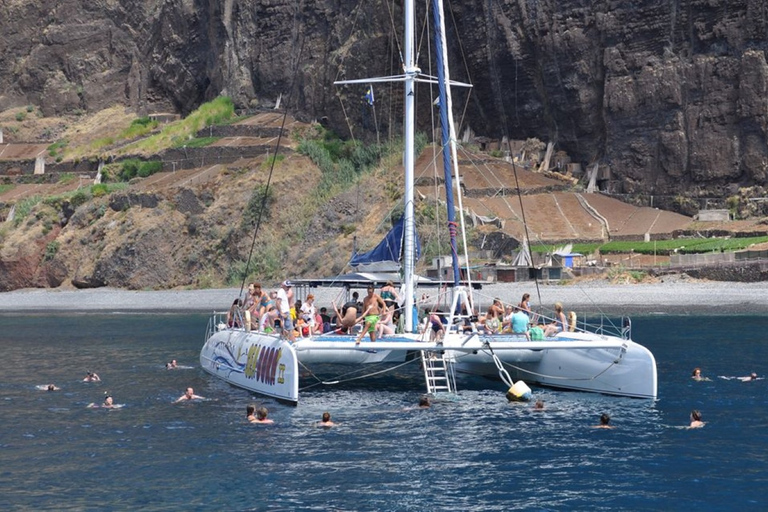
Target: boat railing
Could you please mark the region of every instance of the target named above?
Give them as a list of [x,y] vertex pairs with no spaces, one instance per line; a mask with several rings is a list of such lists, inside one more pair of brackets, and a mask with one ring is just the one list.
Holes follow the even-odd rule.
[[205,341],[212,336],[212,335],[221,330],[227,328],[227,312],[221,312],[213,311],[209,318],[206,330]]
[[[576,323],[573,331],[578,332],[587,332],[607,336],[615,336],[624,339],[631,339],[631,321],[629,317],[622,316],[617,324],[617,319],[603,314],[594,315],[590,316],[585,313],[576,313]],[[536,311],[534,315],[536,319],[535,321],[547,325],[555,322],[555,316],[549,316],[546,312]]]

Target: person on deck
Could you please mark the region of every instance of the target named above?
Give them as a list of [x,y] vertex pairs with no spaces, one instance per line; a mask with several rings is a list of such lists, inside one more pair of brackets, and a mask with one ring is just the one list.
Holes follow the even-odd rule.
[[260,318],[272,307],[276,307],[277,291],[274,290],[268,293],[265,292],[264,296],[262,299],[262,305],[260,306],[260,310],[259,314]]
[[488,310],[485,316],[484,324],[485,334],[496,334],[500,332],[501,328],[501,322],[504,312],[501,299],[495,298]]
[[445,333],[445,329],[441,318],[439,309],[434,309],[430,314],[429,312],[428,320],[430,327],[430,341],[436,342],[437,341],[441,341],[443,338]]
[[237,328],[241,327],[241,313],[242,301],[240,298],[236,298],[233,302],[227,314],[226,321],[228,327],[233,328]]
[[268,334],[274,332],[275,328],[275,320],[279,318],[280,314],[279,310],[276,305],[270,304],[261,317],[259,327],[260,331]]
[[382,298],[376,294],[373,285],[369,285],[367,288],[368,295],[363,299],[363,312],[360,319],[364,320],[364,326],[355,343],[359,345],[362,338],[366,332],[369,333],[371,342],[376,342],[376,325],[379,320],[381,312],[387,313],[388,309]]
[[530,328],[529,333],[529,339],[532,341],[540,341],[544,340],[544,325],[540,323],[535,325]]
[[514,308],[510,305],[505,306],[505,311],[502,322],[502,333],[508,333],[512,332],[512,318],[514,314]]
[[277,295],[278,300],[277,304],[280,309],[283,333],[286,335],[291,342],[295,342],[294,327],[291,315],[291,304],[293,304],[294,295],[291,281],[286,280],[281,284],[281,288],[278,290]]
[[335,302],[332,303],[336,316],[336,334],[352,334],[352,330],[357,321],[357,310],[356,305],[350,305],[347,302],[346,309],[339,311]]
[[314,294],[309,294],[306,300],[301,307],[301,317],[310,328],[310,334],[314,334],[318,332],[318,327],[316,321],[316,309],[314,303]]
[[399,294],[392,281],[388,281],[381,289],[380,295],[389,309],[393,311],[393,321],[396,322],[397,318],[398,304],[400,300]]
[[554,336],[556,333],[563,332],[567,332],[568,328],[565,314],[563,311],[563,305],[559,302],[555,304],[555,317],[554,322],[548,325],[545,330],[545,336],[548,337]]
[[533,314],[530,307],[530,293],[524,293],[520,302],[517,307],[518,309],[522,311],[529,316],[531,322],[534,322]]
[[386,312],[382,316],[377,325],[377,338],[381,338],[385,335],[391,335],[395,333],[395,326],[393,317],[394,315],[394,309],[388,308]]
[[255,330],[258,325],[261,311],[261,306],[267,296],[266,292],[263,291],[260,283],[255,282],[250,285],[252,288],[249,287],[250,303],[246,310],[250,319],[250,330]]
[[515,334],[521,334],[525,335],[526,339],[529,340],[531,339],[528,329],[530,320],[530,318],[523,310],[517,309],[512,316],[511,324],[512,332]]

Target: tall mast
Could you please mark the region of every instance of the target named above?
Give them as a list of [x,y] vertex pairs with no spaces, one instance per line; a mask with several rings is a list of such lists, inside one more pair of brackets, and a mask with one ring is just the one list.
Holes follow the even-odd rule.
[[[469,87],[469,84],[451,83],[447,54],[447,47],[444,10],[442,0],[433,0],[433,9],[436,52],[437,56],[438,80],[440,99],[440,115],[442,131],[443,156],[448,224],[452,257],[452,265],[455,289],[459,289],[460,283],[459,260],[457,246],[457,224],[455,220],[455,212],[453,200],[453,182],[451,174],[451,168],[455,173],[455,179],[459,209],[459,220],[465,253],[465,257],[468,263],[466,232],[464,223],[460,177],[456,145],[456,132],[452,112],[452,96],[450,88],[451,84]],[[467,271],[467,280],[471,289],[471,276]],[[471,306],[471,297],[468,298]]]
[[415,13],[414,0],[405,0],[404,7],[404,64],[405,68],[404,89],[404,151],[403,160],[405,180],[404,211],[404,273],[405,295],[404,306],[405,332],[412,332],[413,328],[414,278],[415,248],[414,193],[414,173],[415,107],[415,83],[419,70],[416,66],[414,52],[414,19]]
[[449,93],[447,60],[445,55],[446,47],[444,28],[442,4],[441,0],[433,0],[433,18],[435,37],[435,48],[437,59],[440,123],[445,186],[446,196],[447,218],[452,259],[453,281],[454,287],[458,287],[460,283],[456,234],[455,212],[453,192],[453,184],[451,171],[454,161],[454,128],[452,120],[452,101]]

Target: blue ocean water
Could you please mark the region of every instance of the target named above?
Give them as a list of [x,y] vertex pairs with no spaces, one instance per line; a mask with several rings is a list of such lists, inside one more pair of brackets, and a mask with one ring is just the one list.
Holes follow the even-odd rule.
[[[460,397],[423,410],[412,410],[424,388],[417,368],[337,386],[310,386],[302,392],[299,407],[286,406],[219,382],[199,369],[198,358],[207,318],[194,315],[79,315],[57,316],[0,316],[0,346],[4,355],[0,381],[0,509],[9,510],[676,510],[768,509],[768,380],[745,382],[721,377],[768,373],[768,317],[647,316],[634,318],[633,337],[654,351],[659,367],[659,398],[655,402],[534,388],[534,397],[545,401],[546,409],[537,413],[527,404],[507,404],[503,383],[476,379],[460,380]],[[264,426],[245,423],[245,406],[250,403],[267,406],[275,425]],[[122,410],[87,409],[89,402],[100,402],[108,391]],[[691,409],[700,409],[707,424],[703,429],[685,429]],[[208,400],[173,405],[188,385]],[[312,426],[326,409],[340,425],[329,430]],[[592,429],[603,411],[611,414],[614,430]],[[712,381],[694,382],[689,375],[697,365]],[[99,373],[102,383],[82,383],[87,371]],[[185,368],[167,371],[163,364],[174,358]],[[48,393],[35,387],[53,382],[62,390]]]

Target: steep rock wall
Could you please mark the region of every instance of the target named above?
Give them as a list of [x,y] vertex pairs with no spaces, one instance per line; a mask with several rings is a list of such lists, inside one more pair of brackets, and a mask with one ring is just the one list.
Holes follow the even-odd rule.
[[[485,136],[551,140],[583,164],[599,161],[611,167],[614,192],[665,195],[687,194],[723,197],[740,186],[768,184],[768,147],[766,143],[768,71],[765,54],[768,43],[768,5],[760,0],[636,0],[625,2],[564,0],[501,0],[497,2],[452,2],[448,20],[454,78],[473,82],[472,94],[457,90],[455,106],[463,125]],[[0,107],[39,104],[45,113],[100,109],[120,102],[140,113],[164,110],[187,111],[219,94],[228,94],[242,107],[274,103],[279,95],[306,119],[321,119],[343,134],[366,137],[398,128],[402,92],[382,85],[377,94],[377,118],[363,102],[363,87],[334,87],[333,80],[400,73],[400,16],[395,5],[393,35],[387,3],[322,0],[310,2],[223,0],[5,0],[0,8]],[[420,66],[430,70],[428,44],[420,39]],[[429,122],[428,101],[418,117]]]

